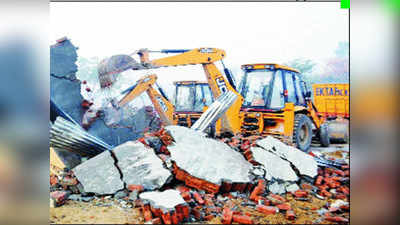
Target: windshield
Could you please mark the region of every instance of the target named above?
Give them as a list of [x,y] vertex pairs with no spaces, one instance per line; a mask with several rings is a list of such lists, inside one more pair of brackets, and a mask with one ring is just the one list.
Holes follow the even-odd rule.
[[193,86],[187,86],[179,85],[177,86],[176,101],[175,100],[176,107],[176,111],[192,111],[193,107],[194,99]]
[[244,97],[244,101],[243,106],[245,107],[249,107],[266,106],[270,91],[271,87],[271,82],[273,75],[275,71],[267,70],[253,70],[251,71],[247,71],[243,79],[242,92],[242,96]]
[[197,112],[202,112],[204,107],[207,106],[209,106],[212,102],[212,97],[211,90],[208,84],[196,84],[196,92],[195,96],[196,96],[195,100],[194,111]]

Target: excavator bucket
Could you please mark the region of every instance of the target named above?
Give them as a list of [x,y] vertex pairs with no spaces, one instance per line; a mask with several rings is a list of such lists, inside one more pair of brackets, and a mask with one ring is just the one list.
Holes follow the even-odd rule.
[[118,74],[125,71],[130,69],[134,69],[140,67],[140,64],[136,62],[137,61],[130,56],[128,55],[115,55],[108,58],[103,59],[99,64],[97,70],[98,68],[98,75],[101,87],[102,88],[108,87],[112,85],[116,80]]

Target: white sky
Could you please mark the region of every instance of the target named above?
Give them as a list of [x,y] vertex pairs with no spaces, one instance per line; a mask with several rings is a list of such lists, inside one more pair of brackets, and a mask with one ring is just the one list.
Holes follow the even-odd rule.
[[[305,58],[320,62],[333,56],[339,41],[348,41],[348,10],[340,9],[340,2],[313,2],[301,3],[297,2],[231,3],[175,3],[141,3],[137,2],[125,3],[92,3],[88,2],[80,3],[61,3],[51,2],[50,7],[50,27],[51,33],[50,40],[52,44],[60,37],[67,36],[79,48],[78,55],[85,57],[97,56],[102,58],[116,54],[130,53],[140,48],[161,49],[212,47],[224,49],[227,54],[223,62],[235,72],[239,69],[241,64],[267,62],[284,63],[297,58]],[[192,79],[206,79],[203,73]],[[191,76],[179,79],[191,79]]]

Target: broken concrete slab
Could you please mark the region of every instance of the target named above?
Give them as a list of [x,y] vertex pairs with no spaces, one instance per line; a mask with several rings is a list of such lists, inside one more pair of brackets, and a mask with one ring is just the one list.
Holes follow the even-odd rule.
[[171,172],[163,167],[163,163],[161,159],[154,153],[154,150],[145,146],[140,142],[130,141],[120,145],[113,149],[113,153],[115,154],[117,161],[117,165],[120,169],[123,175],[122,178],[124,182],[128,185],[132,184],[137,185],[142,185],[145,190],[152,190],[157,189],[163,186],[168,180],[172,176]]
[[146,192],[142,193],[139,195],[140,199],[150,201],[153,207],[155,208],[170,209],[174,209],[174,207],[181,204],[185,204],[185,202],[181,195],[179,191],[171,189],[161,192],[156,191],[150,192]]
[[284,183],[281,183],[277,181],[273,181],[268,184],[268,190],[273,193],[276,194],[284,194],[286,191]]
[[246,183],[251,181],[249,174],[252,168],[252,164],[245,160],[245,159],[241,153],[235,151],[226,144],[214,139],[206,138],[204,133],[199,132],[185,127],[175,126],[167,126],[165,129],[171,134],[175,142],[171,145],[167,147],[171,154],[171,160],[175,162],[177,166],[196,178],[203,179],[215,184],[220,184],[224,178],[224,180],[230,180],[231,182]]
[[75,175],[79,181],[83,186],[85,192],[94,193],[99,195],[112,194],[124,188],[124,183],[120,178],[120,174],[116,166],[115,167],[115,162],[110,152],[106,151],[88,160],[74,168],[73,171]]
[[292,192],[292,193],[300,189],[300,188],[296,183],[286,182],[285,184],[286,192]]
[[298,170],[301,175],[306,175],[311,177],[315,177],[317,175],[317,171],[318,167],[317,163],[312,156],[307,154],[296,148],[285,144],[272,136],[269,136],[265,138],[257,141],[256,140],[256,144],[261,147],[288,161],[294,165]]
[[265,149],[257,147],[252,147],[251,149],[254,160],[261,164],[265,167],[266,172],[265,177],[266,180],[276,179],[288,181],[294,181],[298,180],[298,178],[296,174],[291,167],[289,162],[286,161],[274,154],[265,150]]

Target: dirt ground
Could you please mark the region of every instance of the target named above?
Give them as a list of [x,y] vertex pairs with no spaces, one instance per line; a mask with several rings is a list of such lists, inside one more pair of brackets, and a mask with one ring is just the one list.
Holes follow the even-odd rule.
[[[141,212],[138,208],[126,209],[114,205],[112,206],[96,206],[94,202],[87,203],[68,200],[63,206],[55,208],[50,208],[50,223],[55,224],[76,224],[80,223],[91,224],[140,224],[144,222]],[[232,200],[238,207],[238,211],[250,215],[254,223],[259,224],[332,224],[333,222],[326,221],[318,212],[324,205],[334,200],[321,200],[313,197],[308,201],[299,201],[287,196],[288,201],[292,207],[296,215],[296,219],[292,221],[286,219],[283,213],[278,213],[274,215],[270,215],[266,216],[252,208],[240,206],[241,200],[239,199]],[[198,223],[221,224],[221,218],[217,217],[210,221],[196,222]],[[349,213],[347,212],[339,215],[349,219]]]
[[65,204],[59,207],[55,208],[50,208],[50,223],[55,224],[77,224],[81,223],[88,224],[132,224],[145,223],[140,212],[137,208],[122,208],[118,206],[113,205],[109,206],[98,206],[92,201],[87,203],[85,202],[74,201],[68,200]]

